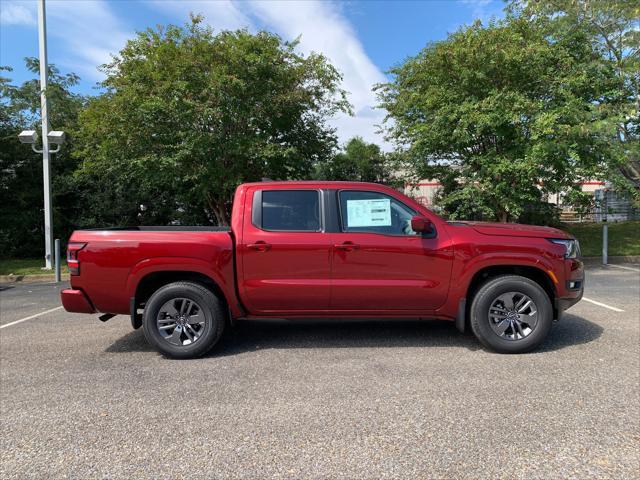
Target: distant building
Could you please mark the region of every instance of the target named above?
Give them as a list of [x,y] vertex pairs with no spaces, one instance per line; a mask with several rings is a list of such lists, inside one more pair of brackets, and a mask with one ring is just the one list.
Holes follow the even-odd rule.
[[443,185],[436,180],[423,180],[415,184],[408,184],[405,188],[405,193],[413,198],[421,204],[427,207],[433,207],[437,193],[442,186]]

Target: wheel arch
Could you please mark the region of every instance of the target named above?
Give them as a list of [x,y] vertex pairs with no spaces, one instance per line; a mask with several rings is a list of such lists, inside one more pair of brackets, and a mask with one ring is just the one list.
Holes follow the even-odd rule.
[[143,305],[151,296],[156,291],[160,288],[171,283],[185,281],[197,283],[206,287],[219,297],[228,306],[229,302],[223,290],[214,279],[200,272],[194,271],[172,270],[167,270],[163,271],[157,271],[149,273],[142,277],[136,286],[134,294],[135,302],[136,306]]
[[202,284],[223,300],[231,313],[231,317],[235,318],[243,314],[243,310],[238,299],[235,289],[235,276],[233,263],[227,262],[221,258],[217,258],[217,269],[211,269],[211,263],[199,258],[171,257],[155,257],[141,261],[130,271],[127,281],[126,291],[130,300],[130,312],[134,314],[134,306],[138,307],[146,301],[154,291],[166,284],[179,281],[190,281]]
[[535,282],[547,293],[553,309],[553,318],[557,318],[558,313],[555,300],[557,295],[556,289],[552,278],[543,269],[527,265],[515,265],[495,265],[483,267],[475,273],[468,284],[465,297],[464,312],[464,318],[459,317],[456,321],[457,328],[462,331],[467,331],[470,326],[470,307],[473,299],[480,286],[488,280],[499,276],[508,275],[515,275],[530,279]]

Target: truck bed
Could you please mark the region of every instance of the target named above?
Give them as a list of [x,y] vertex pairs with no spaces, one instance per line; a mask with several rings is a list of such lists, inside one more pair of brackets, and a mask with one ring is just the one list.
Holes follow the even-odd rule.
[[68,243],[85,244],[80,253],[80,275],[70,277],[72,287],[84,291],[93,303],[93,307],[98,311],[122,314],[128,313],[130,308],[129,301],[135,294],[137,286],[141,279],[160,271],[183,271],[198,272],[215,280],[223,290],[233,291],[234,272],[232,232],[228,227],[193,227],[174,226],[170,227],[133,227],[75,231]]

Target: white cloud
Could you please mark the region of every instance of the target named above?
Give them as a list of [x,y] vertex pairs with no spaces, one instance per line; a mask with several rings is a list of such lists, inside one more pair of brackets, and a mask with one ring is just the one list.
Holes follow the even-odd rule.
[[205,21],[217,31],[224,30],[233,30],[241,28],[245,28],[254,29],[254,25],[248,16],[241,12],[235,3],[230,0],[220,0],[216,1],[206,0],[153,0],[149,3],[155,8],[158,8],[170,14],[182,16],[179,20],[172,20],[172,23],[180,24],[186,21],[190,13],[201,14],[205,17]]
[[[49,39],[58,38],[64,42],[65,48],[63,52],[49,50],[49,63],[56,63],[81,75],[81,77],[97,80],[104,78],[96,67],[111,60],[110,54],[118,52],[132,35],[123,25],[122,21],[116,17],[105,0],[50,0],[46,2],[47,26],[47,35]],[[5,15],[5,1],[1,0],[2,6],[2,24],[18,18],[26,19],[21,24],[37,27],[37,2],[6,3],[10,8],[16,5],[17,9],[7,9],[13,16]],[[14,16],[18,10],[20,17]]]
[[2,0],[4,1],[0,1],[0,24],[5,25],[37,25],[37,18],[34,10],[30,9],[23,3]]
[[376,124],[380,124],[384,116],[383,111],[373,109],[377,102],[371,86],[387,79],[368,57],[355,31],[334,3],[315,1],[279,1],[267,2],[253,0],[248,5],[253,13],[268,27],[273,28],[285,38],[292,40],[300,35],[300,49],[307,53],[313,51],[324,54],[343,75],[343,88],[350,93],[349,99],[354,108],[354,117],[340,115],[331,122],[337,128],[340,140],[344,142],[354,135],[358,135],[371,142],[382,144],[382,137],[376,133]]
[[107,2],[103,0],[86,0],[80,1],[55,0],[47,2],[48,35],[59,37],[63,39],[67,45],[69,55],[65,60],[64,64],[68,66],[75,66],[81,76],[87,75],[94,79],[102,79],[102,74],[96,69],[99,65],[110,62],[111,56],[123,48],[127,40],[133,36],[133,32],[128,30],[120,19],[115,16]]
[[498,16],[498,17],[502,16],[502,4],[494,2],[493,0],[459,0],[462,4],[471,9],[472,21],[479,20],[484,24],[488,23],[491,18]]

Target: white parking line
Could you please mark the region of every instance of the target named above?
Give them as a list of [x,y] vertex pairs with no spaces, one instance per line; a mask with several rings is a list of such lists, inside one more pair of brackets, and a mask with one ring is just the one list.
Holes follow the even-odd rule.
[[605,304],[585,297],[583,297],[582,300],[586,301],[593,304],[609,309],[616,312],[624,312],[624,310]]
[[8,327],[40,316],[59,310],[63,308],[64,307],[60,306],[55,308],[26,317],[6,324],[0,326],[0,330]]
[[617,268],[633,271],[638,272],[640,272],[640,269],[636,268],[618,265],[610,264],[609,264],[606,266]]

